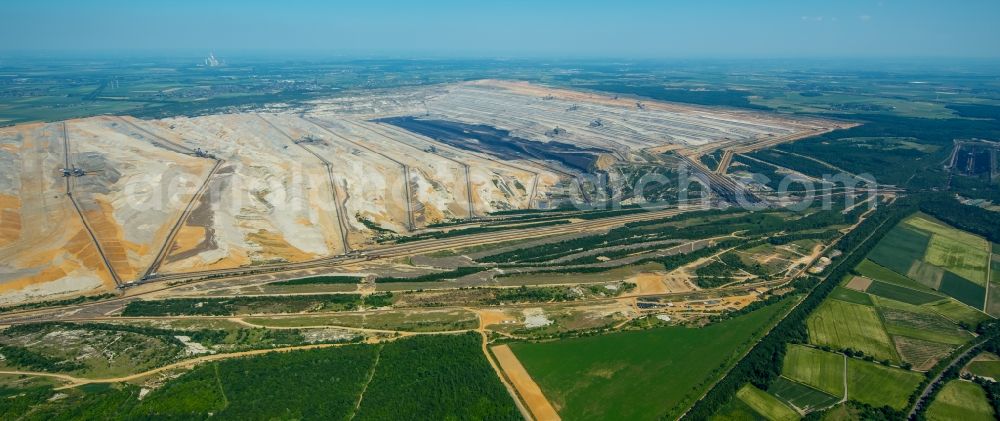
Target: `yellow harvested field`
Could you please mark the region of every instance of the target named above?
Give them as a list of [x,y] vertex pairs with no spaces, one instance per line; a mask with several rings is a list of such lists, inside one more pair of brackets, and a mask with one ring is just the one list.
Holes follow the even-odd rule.
[[513,385],[535,419],[541,421],[557,420],[561,419],[555,409],[550,403],[533,379],[507,345],[499,345],[491,348],[501,368]]
[[846,288],[851,289],[856,291],[865,292],[872,283],[873,282],[871,279],[859,276],[854,276],[845,286]]

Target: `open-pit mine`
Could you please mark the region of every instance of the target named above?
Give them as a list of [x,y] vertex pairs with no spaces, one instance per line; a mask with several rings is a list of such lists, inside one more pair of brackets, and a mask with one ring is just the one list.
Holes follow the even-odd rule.
[[614,168],[624,165],[664,165],[663,153],[692,157],[723,147],[751,150],[840,128],[847,123],[750,111],[691,106],[505,81],[489,80],[352,94],[314,102],[307,109],[283,113],[241,113],[145,120],[124,116],[102,116],[58,122],[19,125],[0,129],[0,270],[0,305],[112,290],[174,276],[220,270],[300,264],[362,253],[409,236],[433,231],[468,220],[481,222],[502,211],[551,208],[597,200],[588,175],[621,176]]

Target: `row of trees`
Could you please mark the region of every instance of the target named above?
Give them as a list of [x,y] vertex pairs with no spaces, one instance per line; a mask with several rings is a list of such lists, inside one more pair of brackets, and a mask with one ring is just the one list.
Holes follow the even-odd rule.
[[357,284],[364,278],[353,276],[315,276],[313,277],[309,277],[271,283],[268,285],[281,286],[311,285],[320,284]]
[[585,250],[683,238],[691,239],[704,238],[727,234],[737,231],[772,232],[780,231],[785,220],[774,212],[747,213],[741,216],[713,220],[684,227],[665,224],[694,218],[720,215],[716,212],[705,214],[698,212],[653,221],[646,221],[642,224],[629,224],[611,230],[605,234],[588,236],[509,251],[484,257],[479,261],[495,263],[538,263],[570,255]]
[[534,228],[548,226],[564,225],[570,222],[565,219],[557,219],[553,220],[527,223],[517,225],[481,226],[443,231],[434,231],[403,237],[396,238],[396,243],[403,243],[428,239],[440,239],[459,236],[500,231],[518,229]]
[[383,277],[377,278],[377,282],[382,283],[407,282],[431,282],[449,280],[455,279],[484,271],[489,269],[488,267],[470,266],[465,267],[459,267],[453,270],[426,274],[413,277]]
[[4,307],[0,307],[0,313],[12,311],[49,307],[68,306],[92,301],[96,301],[115,297],[115,294],[109,293],[104,294],[81,296],[68,299],[58,300],[52,300],[28,303]]
[[979,207],[962,204],[953,197],[944,193],[938,193],[932,195],[930,200],[926,200],[920,204],[920,210],[959,229],[980,235],[995,243],[1000,243],[1000,212],[990,211]]
[[215,298],[179,298],[159,300],[138,300],[130,302],[122,312],[122,316],[161,316],[184,315],[223,316],[242,314],[273,313],[293,313],[307,311],[334,310],[347,310],[354,309],[363,304],[362,297],[358,294],[323,294],[325,295],[250,297]]

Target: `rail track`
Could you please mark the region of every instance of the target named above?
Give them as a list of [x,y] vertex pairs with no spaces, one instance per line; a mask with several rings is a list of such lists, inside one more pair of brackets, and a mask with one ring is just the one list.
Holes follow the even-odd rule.
[[416,229],[414,220],[412,198],[410,188],[410,182],[409,167],[405,164],[389,156],[375,150],[361,143],[348,138],[335,132],[325,125],[323,121],[314,117],[308,116],[301,114],[300,119],[308,122],[333,136],[388,160],[401,167],[403,178],[404,195],[406,207],[408,230],[413,231]]
[[348,225],[346,221],[346,208],[340,199],[333,173],[332,167],[332,163],[317,153],[296,140],[286,132],[275,125],[261,115],[257,114],[257,116],[273,129],[278,132],[294,144],[318,159],[324,166],[330,187],[331,191],[332,199],[337,210],[337,221],[344,254],[352,251],[348,238]]
[[[182,286],[167,286],[162,288],[122,297],[78,305],[75,309],[90,307],[101,307],[99,312],[89,312],[73,311],[62,313],[66,309],[52,308],[36,309],[0,314],[0,325],[11,325],[33,323],[49,320],[59,320],[79,322],[97,322],[111,320],[145,321],[175,319],[229,319],[235,316],[191,315],[157,316],[125,316],[111,315],[129,303],[150,295]],[[785,278],[716,288],[709,291],[701,290],[692,291],[632,293],[622,295],[616,298],[642,299],[646,300],[669,299],[698,299],[703,297],[706,292],[721,293],[735,293],[748,292],[762,287],[777,288],[791,281],[795,276],[790,276]],[[313,316],[366,314],[372,310],[350,310],[348,311],[325,311],[309,313]],[[572,305],[587,305],[608,300],[603,297],[595,297],[566,303]],[[258,296],[256,297],[287,296],[288,294],[273,294],[245,295],[213,295],[214,298],[243,297]],[[461,304],[433,307],[434,310],[449,310],[464,309],[469,306]],[[272,314],[267,317],[284,318],[302,316],[299,314]],[[537,306],[537,303],[511,304],[511,308]],[[572,286],[580,283],[556,283],[543,286]],[[521,287],[497,285],[490,288],[507,289],[515,289]],[[330,293],[308,293],[292,295],[322,295]],[[424,291],[445,290],[450,288],[430,289]],[[656,301],[645,301],[651,303]]]
[[197,152],[183,145],[178,144],[154,133],[140,126],[134,122],[124,117],[118,116],[116,119],[155,140],[150,142],[155,146],[173,151],[174,152],[187,155],[198,156]]
[[[539,175],[537,171],[507,162],[501,161],[486,154],[471,150],[463,150],[430,137],[418,133],[406,131],[406,134],[417,138],[424,138],[428,143],[432,143],[444,149],[449,149],[458,154],[469,154],[481,159],[489,161],[498,165],[529,173],[533,176],[531,187],[528,193],[528,199],[524,209],[533,209],[532,205],[536,193]],[[379,123],[380,127],[402,134],[403,130],[390,124]]]
[[180,230],[188,220],[195,209],[195,204],[199,202],[207,191],[211,181],[226,160],[201,154],[183,145],[178,144],[152,132],[123,117],[117,117],[118,120],[153,139],[152,145],[178,153],[203,158],[212,159],[214,164],[198,189],[185,206],[181,215],[168,232],[163,244],[159,249],[153,260],[140,279],[146,279],[156,273],[162,265],[175,241]]
[[750,204],[756,204],[764,202],[763,200],[732,179],[715,171],[711,171],[699,162],[683,154],[676,155],[692,169],[703,177],[713,191],[727,201],[741,204],[745,203]]
[[[470,175],[469,165],[466,163],[439,153],[426,151],[415,146],[377,131],[358,123],[344,119],[347,123],[360,128],[390,141],[404,145],[417,151],[423,153],[428,153],[437,156],[459,165],[463,168],[464,172],[466,188],[466,195],[468,211],[468,219],[475,219],[474,203],[472,195],[472,185]],[[379,127],[387,127],[380,124]]]
[[303,262],[270,264],[227,269],[221,269],[156,275],[141,282],[191,280],[266,273],[276,273],[306,269],[328,267],[332,265],[371,260],[406,256],[474,245],[493,243],[586,231],[594,231],[609,228],[631,222],[664,218],[687,212],[706,209],[706,206],[689,206],[681,208],[671,208],[659,211],[647,212],[559,225],[478,233],[442,239],[432,239],[415,241],[408,243],[391,245],[370,249],[350,255],[330,256]]
[[[498,165],[529,173],[532,175],[532,182],[531,187],[528,193],[528,198],[524,209],[533,209],[532,203],[536,194],[539,172],[531,169],[499,160],[488,155],[471,150],[462,150],[433,138],[416,133],[407,131],[406,134],[417,138],[424,138],[428,143],[432,143],[444,149],[449,149],[458,154],[469,154],[481,159],[489,161]],[[402,133],[402,130],[390,124],[378,123],[380,126],[397,133]]]
[[195,204],[200,202],[207,191],[212,180],[225,161],[218,158],[199,188],[186,205],[182,214],[170,229],[167,236],[154,259],[142,277],[144,279],[149,277],[158,271],[169,254],[170,250],[173,245],[180,230],[189,219],[196,208]]
[[[117,288],[121,288],[125,285],[111,263],[96,236],[80,205],[72,194],[72,176],[66,176],[66,194],[80,218],[85,229],[89,235],[109,273],[115,283]],[[64,160],[65,168],[71,168],[70,153],[70,142],[68,134],[66,122],[62,122],[62,129],[64,144]]]

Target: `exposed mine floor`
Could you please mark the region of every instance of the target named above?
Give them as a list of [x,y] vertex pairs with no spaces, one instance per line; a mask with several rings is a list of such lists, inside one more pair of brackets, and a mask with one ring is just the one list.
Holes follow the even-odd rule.
[[312,108],[296,114],[241,113],[153,120],[103,116],[60,122],[21,125],[0,129],[0,167],[10,170],[0,174],[0,303],[42,299],[117,287],[152,275],[290,262],[303,262],[365,249],[386,235],[405,235],[438,223],[483,216],[496,211],[554,207],[566,201],[586,201],[579,176],[624,163],[647,163],[649,155],[669,150],[709,150],[712,144],[739,145],[778,139],[794,139],[836,127],[833,122],[746,111],[697,107],[550,88],[517,82],[477,81],[458,84],[375,92],[314,102]]

